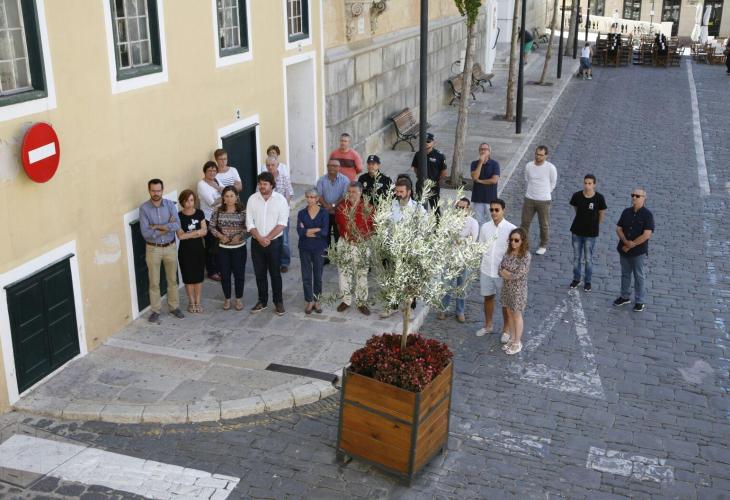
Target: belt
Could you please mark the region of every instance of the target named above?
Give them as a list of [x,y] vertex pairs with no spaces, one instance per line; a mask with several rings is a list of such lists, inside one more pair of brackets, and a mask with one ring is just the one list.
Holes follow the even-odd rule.
[[147,245],[155,247],[167,247],[175,243],[172,241],[168,243],[156,243],[146,242]]

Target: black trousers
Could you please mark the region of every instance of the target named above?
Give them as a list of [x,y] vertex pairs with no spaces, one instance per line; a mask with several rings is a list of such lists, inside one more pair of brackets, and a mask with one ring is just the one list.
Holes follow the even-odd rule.
[[261,246],[255,238],[252,238],[251,249],[251,253],[258,292],[258,302],[264,305],[268,305],[268,279],[270,276],[273,299],[274,304],[283,303],[282,286],[282,280],[280,268],[283,243],[283,238],[279,237],[271,241],[270,245],[266,247]]

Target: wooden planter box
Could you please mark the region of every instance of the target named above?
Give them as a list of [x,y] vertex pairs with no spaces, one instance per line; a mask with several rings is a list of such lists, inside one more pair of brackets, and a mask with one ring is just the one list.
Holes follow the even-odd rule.
[[374,464],[407,480],[409,484],[413,477],[437,454],[444,450],[448,439],[453,370],[452,362],[421,393],[412,392],[345,370],[343,374],[337,448],[337,459],[344,464],[352,456]]

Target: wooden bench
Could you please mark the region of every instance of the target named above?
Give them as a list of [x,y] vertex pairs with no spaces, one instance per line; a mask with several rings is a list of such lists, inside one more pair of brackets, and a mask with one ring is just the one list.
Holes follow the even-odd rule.
[[478,87],[482,88],[482,92],[486,92],[485,91],[484,83],[488,83],[491,88],[493,86],[491,80],[495,75],[492,73],[485,73],[479,63],[474,63],[472,70],[472,88],[474,89]]
[[[407,142],[411,148],[412,151],[416,151],[411,141],[419,137],[420,124],[415,118],[410,108],[405,108],[398,113],[391,116],[390,119],[394,124],[397,137],[397,140],[392,147],[393,151],[400,142]],[[430,124],[426,123],[426,128],[430,128]]]
[[[449,105],[451,105],[457,100],[461,100],[461,95],[463,80],[463,76],[459,74],[448,79],[447,81],[449,85],[453,95]],[[475,88],[472,81],[471,83],[469,92],[472,98],[476,100],[474,93]]]

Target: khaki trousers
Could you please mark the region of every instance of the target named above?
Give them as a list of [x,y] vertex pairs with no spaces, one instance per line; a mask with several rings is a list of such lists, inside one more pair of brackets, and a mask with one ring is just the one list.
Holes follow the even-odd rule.
[[348,305],[353,305],[352,280],[353,267],[356,270],[354,295],[357,305],[364,305],[368,297],[368,266],[359,267],[363,264],[359,262],[360,256],[356,246],[347,242],[344,238],[339,240],[337,244],[350,253],[352,260],[352,266],[347,266],[339,269],[339,278],[340,290],[342,294],[342,302]]
[[179,299],[177,281],[177,271],[178,267],[177,248],[174,243],[165,247],[158,247],[150,245],[146,245],[146,263],[148,268],[149,286],[150,307],[153,312],[159,313],[161,308],[160,285],[160,264],[164,265],[167,282],[167,300],[171,311],[179,308]]
[[543,201],[533,200],[525,197],[523,202],[521,226],[529,235],[529,231],[530,225],[535,213],[537,212],[540,229],[540,247],[547,248],[549,239],[549,221],[551,201]]

